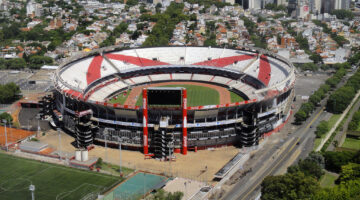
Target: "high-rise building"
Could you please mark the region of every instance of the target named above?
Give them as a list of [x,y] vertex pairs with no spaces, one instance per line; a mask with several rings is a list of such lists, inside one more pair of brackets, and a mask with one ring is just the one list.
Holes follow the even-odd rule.
[[264,6],[262,6],[263,4],[263,0],[249,0],[249,9],[260,9]]
[[321,9],[321,13],[330,13],[335,7],[335,1],[337,0],[322,0]]
[[278,5],[287,5],[287,2],[289,1],[285,0],[274,0],[274,3]]
[[296,12],[297,4],[297,0],[288,0],[288,12],[291,16],[295,10]]
[[310,0],[309,3],[310,12],[314,14],[319,14],[321,10],[321,0]]
[[335,8],[333,9],[350,9],[350,6],[351,0],[336,0],[335,3]]
[[309,4],[307,0],[298,0],[296,10],[296,17],[299,18],[304,18],[308,15],[310,10],[309,9]]

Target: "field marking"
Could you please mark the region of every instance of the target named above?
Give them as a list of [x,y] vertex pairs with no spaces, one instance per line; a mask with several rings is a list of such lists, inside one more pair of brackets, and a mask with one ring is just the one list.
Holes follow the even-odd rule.
[[[20,191],[27,190],[28,186],[25,187],[25,188],[13,190],[11,189],[7,189],[3,187],[3,185],[11,181],[11,180],[7,180],[7,181],[1,184],[0,189],[4,190],[0,192],[0,194],[3,192],[11,192]],[[14,178],[16,179],[11,179],[14,181],[19,180],[23,180],[28,181],[31,185],[32,183],[32,181],[28,179],[24,178]],[[18,185],[22,183],[20,182],[11,187],[12,188],[16,187]]]
[[[23,175],[19,177],[13,178],[13,180],[18,180],[18,179],[22,180],[26,180],[30,182],[30,184],[32,184],[32,180],[30,178],[34,176],[36,176],[40,174],[49,169],[54,168],[54,166],[49,166],[51,167],[45,167],[47,168],[40,170],[42,171],[37,172],[34,174],[30,176]],[[4,191],[0,192],[1,193],[5,191],[7,191],[11,192],[18,191],[27,190],[27,187],[23,189],[12,190],[6,189],[2,186],[11,180],[8,180],[6,181],[0,185],[0,188]],[[25,177],[27,178],[22,178]]]
[[103,174],[95,173],[91,171],[87,171],[75,168],[72,168],[65,165],[62,165],[53,163],[49,163],[45,161],[43,162],[37,160],[33,160],[29,158],[18,157],[13,155],[9,155],[1,153],[0,154],[5,155],[12,158],[12,159],[23,160],[33,163],[42,163],[45,165],[49,165],[49,167],[64,169],[68,170],[69,171],[73,171],[80,172],[85,174],[89,174],[97,176],[105,177],[113,179],[118,180],[118,178],[105,174]]
[[[76,188],[72,190],[68,191],[65,191],[60,193],[56,196],[56,200],[60,200],[64,198],[77,190],[82,187],[86,185],[94,186],[101,189],[104,189],[105,187],[98,185],[86,183],[84,183],[82,184]],[[67,195],[61,197],[61,195],[62,195],[65,194]],[[90,191],[89,193],[91,193]]]

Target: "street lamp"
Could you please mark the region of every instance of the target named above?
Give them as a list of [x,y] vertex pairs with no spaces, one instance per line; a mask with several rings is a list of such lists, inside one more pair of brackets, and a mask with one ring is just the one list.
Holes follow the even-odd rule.
[[7,121],[5,118],[3,121],[5,124],[5,143],[6,151],[8,151],[8,147],[7,136],[7,132],[6,125]]
[[107,162],[107,140],[108,130],[106,127],[104,131],[105,146],[105,162]]
[[61,162],[61,129],[59,128],[57,128],[57,130],[59,138],[59,158]]
[[119,164],[119,168],[120,176],[122,176],[122,166],[121,168],[122,164],[122,140],[120,136],[118,136],[119,150],[119,160],[120,158]]
[[168,145],[169,150],[169,154],[168,158],[169,162],[169,175],[171,175],[171,170],[172,172],[171,167],[171,156],[172,158],[171,153],[171,149],[174,148],[174,142],[172,141],[170,141]]
[[32,200],[35,200],[34,192],[35,190],[35,186],[31,184],[29,187],[29,189],[31,192]]

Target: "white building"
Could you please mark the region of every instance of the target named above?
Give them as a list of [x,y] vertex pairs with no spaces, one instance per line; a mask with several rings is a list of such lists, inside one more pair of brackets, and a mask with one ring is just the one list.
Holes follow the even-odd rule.
[[42,14],[42,5],[37,3],[32,0],[29,2],[28,2],[26,6],[27,16],[31,15],[35,15],[36,17],[40,17]]

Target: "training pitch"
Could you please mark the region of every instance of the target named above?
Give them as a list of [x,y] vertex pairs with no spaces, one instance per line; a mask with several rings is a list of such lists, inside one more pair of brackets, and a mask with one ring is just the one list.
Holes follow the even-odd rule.
[[119,178],[88,171],[81,170],[32,160],[20,158],[0,153],[0,161],[1,165],[0,170],[0,199],[8,200],[31,199],[31,194],[28,187],[32,184],[35,185],[35,199],[40,200],[55,199],[59,200],[63,199],[76,200],[91,196],[97,196],[98,193],[103,193],[122,180]]

